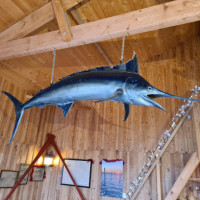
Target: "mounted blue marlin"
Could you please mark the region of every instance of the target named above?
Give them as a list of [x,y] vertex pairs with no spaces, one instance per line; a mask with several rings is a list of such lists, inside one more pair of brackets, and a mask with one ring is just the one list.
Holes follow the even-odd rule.
[[198,101],[200,100],[190,99],[172,95],[161,91],[157,89],[152,86],[143,78],[138,74],[139,68],[137,59],[136,54],[133,59],[124,64],[117,65],[112,68],[108,66],[106,67],[100,67],[88,70],[75,73],[68,76],[55,83],[46,89],[42,90],[25,103],[23,104],[10,94],[4,91],[1,92],[8,96],[15,106],[16,119],[13,131],[9,143],[10,144],[16,132],[23,114],[24,110],[35,106],[39,107],[43,107],[46,105],[56,105],[63,109],[63,117],[65,117],[75,101],[96,100],[97,102],[108,101],[115,101],[124,103],[125,111],[125,116],[124,121],[126,120],[129,114],[129,104],[144,106],[154,106],[166,111],[163,107],[156,102],[152,100],[153,98],[164,97],[174,98],[186,100]]

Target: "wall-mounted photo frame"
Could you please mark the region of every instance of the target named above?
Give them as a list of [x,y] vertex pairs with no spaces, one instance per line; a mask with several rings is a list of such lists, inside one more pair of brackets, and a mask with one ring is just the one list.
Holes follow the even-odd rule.
[[45,167],[43,166],[33,166],[30,174],[30,181],[43,181],[45,173]]
[[117,198],[123,199],[123,161],[121,160],[102,160],[102,165],[101,184],[101,191],[100,195],[103,196]]
[[[75,181],[78,186],[81,187],[90,188],[91,178],[91,174],[92,162],[91,160],[73,159],[64,159],[65,162]],[[74,186],[74,185],[67,171],[63,165],[61,181],[61,185],[63,185]]]
[[0,174],[0,188],[10,188],[14,187],[15,184],[17,179],[18,173],[18,171],[6,170],[2,170]]
[[[17,181],[19,181],[19,180],[24,174],[26,170],[27,170],[30,165],[21,163],[20,166],[19,170],[18,179]],[[20,185],[24,185],[27,184],[28,180],[28,178],[29,174],[27,174],[20,184]]]

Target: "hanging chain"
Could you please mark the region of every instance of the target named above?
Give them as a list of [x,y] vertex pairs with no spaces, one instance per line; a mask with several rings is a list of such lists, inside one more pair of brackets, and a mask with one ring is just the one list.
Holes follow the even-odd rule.
[[56,50],[54,48],[53,53],[53,64],[52,69],[51,82],[51,86],[53,83],[54,72],[55,64],[56,54]]
[[121,56],[120,63],[122,64],[124,61],[124,53],[125,39],[125,34],[123,37],[122,45]]

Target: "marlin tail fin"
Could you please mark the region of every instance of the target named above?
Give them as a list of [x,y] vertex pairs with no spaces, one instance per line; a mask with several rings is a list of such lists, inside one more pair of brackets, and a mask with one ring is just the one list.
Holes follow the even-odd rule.
[[15,107],[15,111],[16,117],[14,128],[10,139],[8,145],[11,143],[14,137],[20,122],[22,116],[24,111],[23,104],[19,101],[13,96],[7,92],[3,91],[0,91],[3,93],[12,101]]

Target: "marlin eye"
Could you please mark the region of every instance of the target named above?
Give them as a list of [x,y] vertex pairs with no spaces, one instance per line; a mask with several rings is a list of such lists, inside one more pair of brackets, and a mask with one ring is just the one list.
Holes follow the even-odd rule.
[[148,90],[151,91],[152,91],[152,87],[148,86]]

